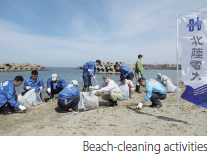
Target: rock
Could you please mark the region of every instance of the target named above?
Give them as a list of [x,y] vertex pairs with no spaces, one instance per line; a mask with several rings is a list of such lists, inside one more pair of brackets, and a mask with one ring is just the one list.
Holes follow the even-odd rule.
[[[124,63],[122,62],[114,62],[116,63],[108,62],[106,63],[102,62],[102,64],[98,66],[97,70],[97,74],[117,74],[121,73],[116,71],[116,66],[117,64],[124,65]],[[134,65],[125,64],[128,66],[133,70],[134,69]],[[78,70],[78,67],[77,68]]]
[[105,72],[99,72],[99,74],[103,74]]
[[108,71],[113,72],[115,70],[113,68],[109,68]]
[[6,66],[5,68],[4,66],[4,70],[6,70],[6,71],[10,68]]
[[8,72],[13,72],[15,70],[12,69],[8,69]]
[[5,64],[0,64],[0,72],[12,72],[19,71],[17,72],[21,71],[25,71],[40,70],[45,70],[45,67],[40,65],[25,63],[25,64],[9,63],[3,63]]
[[39,67],[37,67],[37,70],[41,70],[41,68]]

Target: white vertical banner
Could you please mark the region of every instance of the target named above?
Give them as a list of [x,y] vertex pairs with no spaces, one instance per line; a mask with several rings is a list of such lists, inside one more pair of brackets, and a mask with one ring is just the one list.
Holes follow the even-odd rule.
[[206,10],[185,14],[180,14],[178,18],[178,27],[179,31],[178,35],[179,43],[180,44],[182,48],[181,61],[182,68],[181,77],[182,81],[185,83],[186,87],[185,92],[180,96],[184,99],[199,106],[207,108],[207,9]]

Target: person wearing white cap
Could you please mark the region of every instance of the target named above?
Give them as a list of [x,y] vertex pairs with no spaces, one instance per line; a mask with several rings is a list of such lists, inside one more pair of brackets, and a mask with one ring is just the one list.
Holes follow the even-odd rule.
[[64,111],[68,112],[69,110],[76,111],[78,110],[78,104],[80,100],[80,92],[78,90],[77,85],[78,87],[78,82],[76,80],[72,80],[70,84],[61,91],[58,95],[58,106]]
[[92,94],[96,94],[98,92],[108,92],[108,94],[104,94],[102,97],[102,99],[107,101],[111,102],[111,105],[109,106],[117,106],[117,102],[118,100],[122,100],[123,99],[123,95],[121,90],[117,84],[112,80],[110,79],[108,75],[104,75],[103,77],[104,83],[102,85],[101,89],[92,91]]
[[54,99],[54,95],[57,94],[58,94],[67,86],[64,80],[65,79],[63,79],[56,74],[52,74],[52,75],[47,81],[47,89],[46,91],[49,96],[50,96],[50,100],[48,101],[52,101]]
[[169,77],[166,76],[161,74],[162,73],[158,73],[157,75],[157,79],[156,80],[165,86],[167,86],[168,92],[169,93],[176,93],[177,91],[177,87],[175,86],[174,85]]

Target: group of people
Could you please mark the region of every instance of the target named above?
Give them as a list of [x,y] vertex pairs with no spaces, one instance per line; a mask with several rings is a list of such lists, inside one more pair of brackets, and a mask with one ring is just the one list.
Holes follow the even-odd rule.
[[[136,92],[141,93],[140,86],[145,87],[146,89],[146,95],[144,99],[138,104],[137,108],[141,109],[145,102],[151,100],[152,104],[151,107],[161,107],[162,103],[158,100],[162,100],[166,98],[166,91],[165,86],[171,86],[171,92],[176,92],[177,87],[172,87],[172,83],[170,79],[160,73],[157,74],[157,81],[153,79],[144,79],[142,72],[143,68],[142,65],[142,61],[143,55],[140,54],[137,61],[135,65],[135,72],[133,73],[132,69],[125,65],[116,64],[116,71],[120,71],[120,86],[107,75],[103,75],[103,84],[99,86],[92,87],[92,83],[91,81],[92,77],[97,83],[96,77],[96,73],[97,67],[101,64],[100,60],[86,62],[83,66],[83,81],[84,83],[82,91],[84,92],[91,91],[91,94],[106,93],[102,95],[103,100],[109,101],[111,106],[117,106],[117,101],[123,99],[123,91],[119,88],[123,85],[127,85],[130,91],[133,87]],[[47,87],[46,91],[49,97],[49,101],[54,101],[54,95],[58,93],[58,105],[62,110],[67,111],[78,111],[78,104],[80,100],[80,93],[78,90],[78,84],[77,80],[73,80],[67,85],[64,79],[55,73],[47,80]],[[25,79],[21,76],[17,76],[12,80],[7,80],[1,83],[0,84],[0,110],[6,107],[12,112],[16,112],[18,110],[22,111],[26,110],[26,107],[18,103],[16,94],[15,87],[20,86]],[[24,96],[28,91],[33,90],[41,93],[44,87],[43,79],[38,75],[38,71],[35,70],[31,72],[31,77],[27,78],[24,83],[24,92],[20,93]],[[134,73],[136,78],[136,87],[133,83]]]
[[[47,87],[46,91],[50,98],[49,99],[50,103],[54,98],[54,94],[58,94],[58,106],[64,110],[68,110],[70,109],[74,110],[77,110],[77,105],[80,99],[80,93],[78,90],[77,85],[78,87],[78,83],[76,80],[72,80],[70,84],[67,87],[65,80],[56,74],[52,74],[52,75],[47,81]],[[15,87],[20,86],[24,80],[25,79],[21,76],[17,76],[12,80],[7,80],[1,83],[0,84],[0,110],[2,111],[6,111],[6,113],[13,113],[17,111],[22,111],[26,110],[26,107],[22,105],[17,102],[17,97]],[[23,89],[25,90],[21,93],[23,96],[28,92],[32,90],[36,92],[40,92],[40,96],[44,86],[44,84],[42,78],[38,75],[38,71],[35,70],[31,72],[31,77],[25,80]]]
[[[157,74],[157,76],[156,80],[152,79],[146,79],[144,78],[142,73],[143,69],[142,62],[143,55],[139,54],[138,59],[135,65],[135,72],[133,73],[132,69],[129,67],[125,65],[121,65],[117,64],[116,67],[116,71],[120,71],[120,80],[121,82],[119,86],[107,75],[103,76],[104,83],[100,86],[97,86],[93,88],[92,94],[107,92],[107,94],[102,94],[102,99],[106,100],[110,102],[111,102],[111,106],[116,106],[118,100],[122,100],[123,98],[123,93],[120,88],[121,85],[125,85],[127,84],[129,88],[135,88],[135,89],[137,93],[141,93],[140,86],[145,87],[146,91],[146,95],[144,99],[138,104],[137,109],[141,109],[145,102],[151,100],[152,104],[149,106],[158,108],[162,107],[162,103],[159,101],[166,99],[167,95],[167,92],[165,86],[167,86],[168,90],[168,92],[173,92],[174,94],[177,90],[177,87],[174,86],[171,80],[167,76],[163,75],[160,73]],[[91,81],[91,77],[96,78],[95,76],[97,67],[101,62],[100,60],[96,60],[96,62],[88,62],[84,64],[83,74],[84,84],[83,90],[84,92],[86,88],[90,88],[92,85]],[[136,81],[136,86],[133,85],[133,81],[134,75],[135,73]]]

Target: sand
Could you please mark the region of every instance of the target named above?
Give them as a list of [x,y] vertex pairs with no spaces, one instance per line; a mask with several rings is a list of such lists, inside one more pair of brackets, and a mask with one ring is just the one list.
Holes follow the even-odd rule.
[[[150,102],[146,103],[141,111],[136,110],[137,103],[145,97],[144,88],[142,88],[143,94],[134,93],[131,99],[123,101],[119,101],[117,107],[109,107],[107,102],[104,102],[99,96],[100,102],[100,108],[93,110],[80,112],[74,116],[73,113],[61,113],[57,112],[57,100],[50,103],[49,102],[45,102],[40,105],[31,107],[26,113],[18,113],[7,115],[0,115],[0,135],[5,136],[207,136],[207,109],[199,107],[184,100],[180,99],[180,122],[177,121],[177,110],[176,93],[170,93],[167,95],[167,99],[162,101],[163,107],[158,109],[149,107]],[[185,89],[182,85],[182,91]]]

